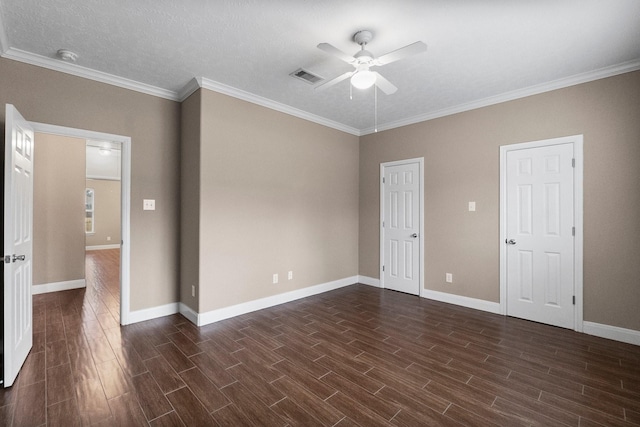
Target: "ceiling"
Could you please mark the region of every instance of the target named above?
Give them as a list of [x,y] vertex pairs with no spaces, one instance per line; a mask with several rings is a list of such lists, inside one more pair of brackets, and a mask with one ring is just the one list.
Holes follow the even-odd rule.
[[[99,80],[180,101],[196,88],[194,77],[200,85],[359,135],[375,130],[374,89],[354,90],[350,100],[348,79],[324,91],[316,91],[313,86],[288,75],[301,67],[328,80],[354,68],[315,47],[325,41],[352,55],[360,48],[351,40],[354,33],[365,28],[375,35],[368,49],[378,56],[419,40],[428,44],[428,51],[376,69],[399,88],[394,95],[377,94],[377,128],[381,130],[625,72],[640,69],[640,1],[636,0],[357,0],[276,0],[272,1],[256,0],[0,0],[0,45],[2,56]],[[69,64],[56,58],[56,52],[63,47],[79,54],[76,64]]]

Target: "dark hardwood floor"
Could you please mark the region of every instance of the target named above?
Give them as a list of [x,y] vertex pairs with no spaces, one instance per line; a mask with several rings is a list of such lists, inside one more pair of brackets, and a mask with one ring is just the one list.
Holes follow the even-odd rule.
[[90,252],[87,258],[87,289],[34,296],[34,347],[14,386],[0,392],[0,424],[17,426],[60,425],[239,426],[243,425],[290,426],[460,425],[539,426],[613,426],[640,425],[640,347],[615,342],[535,323],[485,313],[361,285],[356,285],[198,328],[178,314],[125,327],[118,326],[118,250]]

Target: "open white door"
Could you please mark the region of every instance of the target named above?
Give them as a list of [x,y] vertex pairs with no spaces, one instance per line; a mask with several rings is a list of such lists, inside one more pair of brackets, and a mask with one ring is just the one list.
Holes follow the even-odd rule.
[[8,387],[13,384],[32,346],[32,297],[31,293],[32,279],[33,181],[33,159],[34,133],[32,127],[20,114],[13,105],[6,104],[4,207],[4,359],[3,387]]

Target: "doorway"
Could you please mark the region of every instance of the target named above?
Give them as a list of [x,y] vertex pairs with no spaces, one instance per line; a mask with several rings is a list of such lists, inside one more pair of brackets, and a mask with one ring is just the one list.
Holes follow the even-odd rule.
[[120,216],[121,230],[119,236],[110,236],[114,248],[119,247],[120,308],[119,323],[126,326],[129,322],[130,302],[130,202],[131,158],[131,141],[129,137],[85,130],[32,122],[35,133],[48,134],[83,139],[87,141],[108,141],[121,149],[120,173],[121,178],[120,187]]
[[420,296],[424,285],[424,241],[423,237],[424,221],[424,157],[399,161],[381,163],[380,168],[380,279],[381,287]]
[[502,314],[575,330],[582,331],[582,135],[503,146],[500,149],[500,302]]

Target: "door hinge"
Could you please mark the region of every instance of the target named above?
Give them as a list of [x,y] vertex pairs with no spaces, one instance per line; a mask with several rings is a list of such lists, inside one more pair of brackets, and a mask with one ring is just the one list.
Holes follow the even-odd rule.
[[385,184],[385,177],[382,178],[382,183]]
[[383,264],[382,269],[383,273],[385,271],[385,267]]
[[575,305],[576,304],[575,299],[575,294],[573,297],[573,305]]
[[572,236],[575,236],[575,226],[573,226],[572,229]]
[[8,263],[7,264],[11,263],[11,257],[10,255],[6,255],[5,257],[4,255],[4,263]]
[[385,225],[385,221],[382,221],[382,226],[384,229]]
[[572,158],[572,167],[575,168],[575,158]]

